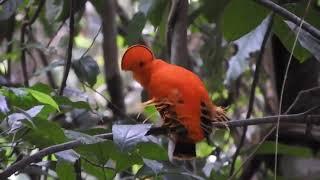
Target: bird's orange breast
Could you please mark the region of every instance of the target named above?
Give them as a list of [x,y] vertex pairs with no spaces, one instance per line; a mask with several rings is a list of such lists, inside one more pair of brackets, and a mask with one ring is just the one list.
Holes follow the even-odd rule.
[[168,100],[173,104],[179,120],[185,127],[188,131],[188,136],[192,142],[196,142],[200,141],[204,138],[204,134],[201,128],[200,123],[200,102],[205,100],[206,102],[208,99],[208,95],[201,80],[194,74],[186,69],[157,60],[155,60],[153,64],[152,72],[148,86],[147,90],[151,98],[166,100]]

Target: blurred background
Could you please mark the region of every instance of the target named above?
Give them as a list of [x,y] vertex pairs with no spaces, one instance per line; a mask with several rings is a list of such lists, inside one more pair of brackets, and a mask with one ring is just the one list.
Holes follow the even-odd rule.
[[[20,159],[51,145],[61,143],[79,136],[111,132],[112,126],[122,124],[158,123],[160,118],[154,107],[143,108],[140,103],[147,100],[147,94],[139,84],[133,80],[131,74],[121,71],[119,65],[124,51],[132,44],[142,44],[151,47],[156,57],[184,67],[196,73],[204,82],[214,103],[227,108],[227,114],[232,120],[236,120],[274,115],[278,115],[281,91],[288,62],[292,54],[292,59],[286,79],[281,108],[281,113],[293,114],[302,113],[320,104],[319,78],[320,66],[320,40],[285,17],[275,14],[265,5],[264,1],[239,0],[94,0],[90,1],[82,0],[2,0],[0,8],[0,87],[1,134],[0,139],[0,169],[4,169]],[[136,149],[117,154],[113,143],[91,144],[66,154],[49,155],[37,163],[22,170],[20,174],[10,179],[79,179],[76,166],[81,158],[80,179],[179,179],[270,179],[274,177],[276,163],[278,179],[317,179],[320,175],[320,164],[318,151],[320,143],[319,127],[306,124],[281,123],[279,131],[278,162],[274,161],[275,137],[274,125],[256,125],[245,128],[235,128],[230,131],[217,130],[210,142],[203,141],[197,144],[197,159],[191,162],[180,162],[170,163],[167,159],[167,139],[161,136],[147,141],[157,145],[145,142]],[[320,29],[320,1],[279,0],[275,2],[286,10],[304,19],[316,28]],[[72,50],[71,69],[66,82],[66,87],[60,91],[69,51]],[[74,33],[70,34],[70,11],[74,16],[73,29]],[[292,51],[295,39],[299,32],[298,40]],[[101,154],[100,150],[107,151],[109,155]],[[28,117],[19,117],[27,112]],[[65,97],[58,96],[59,90]],[[239,142],[242,148],[237,152]],[[70,38],[73,46],[70,50]],[[123,129],[123,133],[130,130]]]

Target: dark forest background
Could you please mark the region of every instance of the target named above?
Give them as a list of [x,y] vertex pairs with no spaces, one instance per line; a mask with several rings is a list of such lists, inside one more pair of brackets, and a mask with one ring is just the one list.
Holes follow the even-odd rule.
[[[320,0],[282,0],[275,1],[263,0],[76,0],[0,0],[0,175],[0,179],[47,179],[219,179],[318,179],[320,172],[319,150],[320,146],[319,112],[320,96],[319,78],[320,66]],[[122,72],[119,66],[123,52],[132,44],[141,44],[151,47],[157,57],[192,70],[204,81],[214,103],[227,108],[227,114],[233,121],[250,119],[239,125],[230,126],[230,130],[216,130],[209,142],[204,141],[197,144],[197,158],[191,161],[169,161],[167,150],[168,139],[162,135],[145,136],[153,124],[157,124],[160,117],[154,107],[142,108],[141,102],[147,100],[146,94],[130,74]],[[262,123],[263,118],[269,118],[271,123]],[[253,126],[245,126],[248,121],[255,122]]]

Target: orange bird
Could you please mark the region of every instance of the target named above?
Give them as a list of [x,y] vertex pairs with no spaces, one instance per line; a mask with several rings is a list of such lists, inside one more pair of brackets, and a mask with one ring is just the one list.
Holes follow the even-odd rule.
[[170,136],[174,143],[173,157],[179,159],[189,159],[196,156],[195,147],[195,143],[199,142],[209,135],[212,131],[212,122],[223,122],[228,120],[228,119],[224,112],[223,108],[218,107],[213,104],[203,83],[196,74],[182,67],[170,64],[162,60],[155,58],[153,53],[148,47],[141,45],[133,45],[127,49],[122,58],[121,68],[126,71],[130,71],[133,73],[133,77],[147,90],[150,100],[143,104],[154,104],[164,121],[162,126],[170,128]]

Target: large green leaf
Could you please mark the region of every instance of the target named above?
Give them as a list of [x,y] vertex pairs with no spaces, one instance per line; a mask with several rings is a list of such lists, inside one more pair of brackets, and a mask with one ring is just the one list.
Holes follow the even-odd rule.
[[168,160],[168,154],[166,150],[161,146],[157,144],[148,142],[142,142],[144,143],[139,143],[136,148],[137,148],[138,154],[144,158],[156,160]]
[[2,94],[6,97],[8,102],[9,102],[10,106],[14,106],[18,107],[22,109],[28,109],[38,104],[37,100],[30,94],[29,94],[25,88],[5,88],[1,89]]
[[320,60],[320,40],[316,38],[309,33],[303,29],[299,30],[298,26],[295,24],[289,21],[285,21],[285,22],[288,26],[297,36],[298,32],[299,34],[298,40],[302,47],[309,51],[319,62]]
[[224,11],[227,4],[231,2],[229,1],[234,1],[232,0],[222,0],[224,1],[218,0],[202,0],[204,1],[200,1],[201,5],[199,8],[201,8],[200,11],[209,22],[215,22],[219,21],[219,19],[221,15]]
[[[296,37],[296,33],[293,32],[287,25],[282,17],[278,16],[276,16],[275,21],[274,29],[273,29],[275,33],[284,45],[289,52],[291,52],[293,45],[294,40]],[[317,50],[313,51],[313,49],[310,49],[310,45],[305,46],[307,45],[302,46],[299,41],[298,41],[294,51],[293,53],[294,57],[298,59],[301,62],[303,62],[311,56],[310,52],[312,53],[317,52]],[[305,1],[300,3],[288,4],[287,3],[284,7],[293,13],[300,17],[303,17],[305,13],[306,7]],[[306,21],[314,26],[319,29],[320,27],[320,20],[319,22],[320,13],[314,9],[310,8],[307,13],[305,19]],[[317,43],[316,46],[318,46]],[[302,38],[304,37],[299,37]]]
[[228,41],[232,41],[237,39],[246,34],[252,30],[261,23],[263,19],[267,16],[268,12],[265,8],[255,3],[254,1],[250,0],[231,0],[225,9],[222,19],[222,28],[224,36]]
[[38,118],[34,118],[33,122],[35,126],[30,126],[31,129],[23,138],[38,147],[46,147],[51,145],[63,143],[67,141],[67,139],[63,131],[59,126],[57,123],[42,119]]
[[53,89],[46,84],[40,83],[36,83],[36,84],[30,87],[30,89],[31,89],[47,94],[49,94],[53,92]]
[[108,141],[98,142],[100,143],[81,145],[80,147],[76,148],[76,152],[80,154],[82,158],[84,158],[99,165],[104,166],[110,158],[111,155],[110,154],[117,151],[117,150],[112,142],[113,141]]
[[[290,30],[290,29],[280,16],[276,15],[274,19],[274,22],[273,31],[277,36],[289,52],[293,51],[292,50],[293,44],[296,36],[294,32]],[[296,46],[293,52],[294,57],[298,59],[301,62],[305,61],[305,60],[311,56],[311,55],[306,49],[301,46],[299,42],[297,42]]]
[[89,110],[90,108],[90,104],[89,106],[88,102],[82,101],[76,101],[74,102],[69,99],[69,98],[62,96],[64,97],[60,96],[54,96],[53,98],[60,106],[69,107],[72,109],[74,108],[83,109],[87,109]]
[[57,110],[60,111],[59,108],[58,104],[53,100],[51,96],[42,92],[35,90],[31,89],[27,89],[28,92],[36,99],[41,103],[49,105],[53,107]]
[[103,166],[100,167],[87,161],[83,160],[81,163],[82,166],[85,172],[86,172],[100,180],[105,180],[114,179],[115,175],[116,175],[116,171],[111,168],[103,168]]

